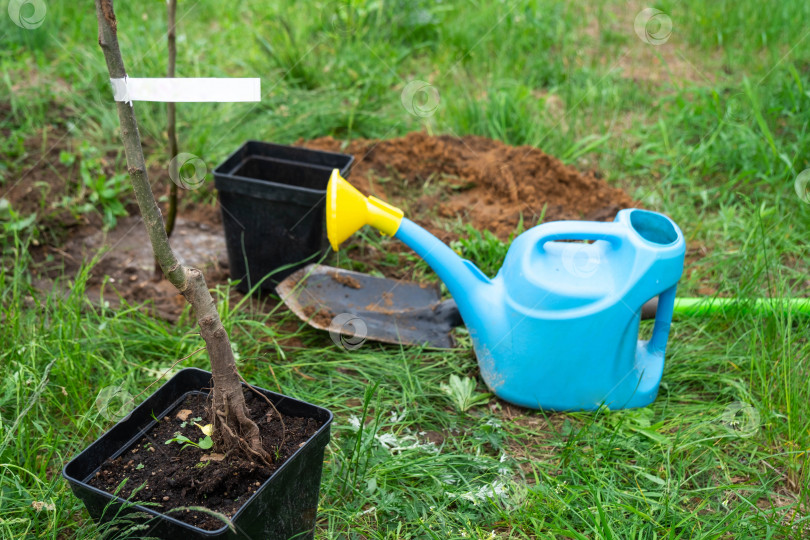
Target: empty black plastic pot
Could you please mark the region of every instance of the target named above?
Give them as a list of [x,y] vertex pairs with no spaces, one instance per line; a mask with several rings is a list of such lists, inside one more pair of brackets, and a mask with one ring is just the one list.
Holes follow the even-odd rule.
[[[298,147],[248,141],[214,170],[215,186],[218,191],[228,252],[231,278],[241,280],[237,288],[244,293],[261,281],[259,291],[271,292],[279,281],[305,264],[315,262],[329,250],[324,221],[326,188],[332,169],[338,169],[345,178],[353,162],[353,156]],[[270,278],[262,279],[275,271]]]
[[207,531],[175,519],[171,514],[161,514],[148,507],[126,502],[118,497],[89,485],[89,481],[107,459],[117,457],[125,452],[156,424],[154,418],[163,418],[182,402],[189,393],[207,391],[212,385],[210,372],[188,367],[179,372],[123,419],[66,465],[62,472],[75,494],[85,505],[92,518],[100,523],[125,516],[144,527],[138,532],[138,537],[149,537],[190,540],[194,539],[261,540],[299,538],[313,538],[325,446],[329,442],[332,413],[326,409],[263,389],[257,389],[268,397],[283,415],[313,418],[324,423],[322,427],[298,450],[283,463],[242,506],[232,518],[233,530],[226,526],[214,531]]

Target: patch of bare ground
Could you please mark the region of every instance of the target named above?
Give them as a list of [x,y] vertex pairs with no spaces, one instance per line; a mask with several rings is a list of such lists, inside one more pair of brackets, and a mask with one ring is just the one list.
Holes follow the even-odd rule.
[[[54,266],[40,265],[37,283],[40,290],[58,290],[65,286],[62,276],[74,276],[83,263],[96,259],[87,283],[86,296],[95,303],[106,301],[113,309],[124,299],[131,303],[149,302],[148,308],[155,316],[175,322],[186,306],[185,300],[169,282],[163,279],[155,279],[154,262],[149,239],[140,217],[131,216],[119,220],[118,226],[109,231],[89,226],[82,227],[62,246],[43,245],[35,256],[43,262],[51,255],[60,263]],[[218,225],[179,217],[171,243],[181,259],[202,269],[210,285],[227,281],[227,260],[223,235]]]
[[[663,12],[648,19],[641,13],[650,6],[642,2],[633,0],[621,2],[606,2],[602,4],[592,4],[592,8],[585,12],[586,19],[582,31],[588,44],[583,50],[582,57],[598,59],[599,64],[612,71],[616,70],[624,77],[640,83],[656,86],[667,84],[678,87],[695,84],[715,84],[722,71],[722,60],[720,51],[711,54],[696,50],[687,43],[683,31],[679,31],[677,11],[671,13]],[[645,38],[637,36],[637,26]],[[605,43],[616,43],[618,46],[605,46]]]
[[532,463],[539,461],[553,462],[559,455],[559,447],[550,443],[562,430],[566,415],[555,413],[544,413],[519,407],[499,399],[494,399],[489,404],[490,412],[508,421],[514,426],[513,435],[506,439],[506,451],[509,456],[515,458],[528,482],[532,477]]
[[[66,242],[75,234],[86,235],[88,231],[96,231],[102,228],[101,211],[78,211],[87,201],[88,189],[82,186],[80,171],[81,157],[77,157],[71,164],[59,159],[62,153],[77,155],[78,143],[64,123],[65,119],[58,119],[23,140],[20,154],[16,156],[0,156],[0,161],[6,163],[9,169],[5,174],[0,185],[0,198],[6,199],[14,211],[21,216],[36,214],[37,235],[33,245],[46,244],[58,246]],[[92,174],[103,174],[109,177],[126,169],[123,153],[111,149],[98,159],[101,169]],[[169,182],[168,173],[160,164],[154,164],[148,169],[153,188],[159,195]],[[138,213],[130,189],[126,189],[121,193],[122,201],[130,215]]]
[[22,154],[13,158],[9,156],[0,156],[4,162],[11,165],[0,189],[0,197],[8,201],[15,212],[24,216],[36,213],[42,232],[46,233],[45,240],[58,241],[64,237],[63,232],[77,226],[83,222],[89,224],[88,220],[74,214],[61,203],[77,191],[78,163],[67,165],[58,160],[60,153],[69,150],[71,142],[66,129],[47,125],[39,133],[24,140]]
[[[14,212],[24,217],[35,214],[35,234],[32,240],[31,252],[35,263],[31,268],[36,286],[44,295],[54,291],[61,294],[68,293],[68,276],[74,276],[81,266],[94,258],[99,260],[90,273],[86,292],[89,299],[95,302],[105,301],[115,308],[123,298],[132,303],[150,302],[149,307],[155,316],[175,321],[185,307],[185,301],[167,281],[154,279],[154,261],[150,244],[129,188],[120,194],[130,216],[118,219],[117,226],[105,231],[99,211],[80,212],[76,209],[85,202],[80,177],[80,156],[70,165],[59,158],[62,152],[76,155],[78,144],[61,120],[57,119],[23,141],[19,156],[1,156],[9,168],[0,187],[0,197],[7,200]],[[227,281],[228,267],[219,209],[211,204],[181,204],[180,217],[171,241],[183,260],[201,268],[211,285]],[[110,176],[125,170],[124,158],[118,151],[112,150],[100,157],[98,173]],[[167,169],[156,162],[148,170],[155,193],[162,194],[169,182]],[[0,110],[5,115],[11,112],[6,103]]]

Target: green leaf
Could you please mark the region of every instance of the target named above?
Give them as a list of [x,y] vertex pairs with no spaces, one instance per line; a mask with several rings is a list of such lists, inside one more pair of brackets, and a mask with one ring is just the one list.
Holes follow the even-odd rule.
[[657,484],[662,486],[666,485],[666,481],[656,476],[643,472],[639,472],[638,474],[643,477]]
[[451,375],[447,384],[442,383],[440,389],[449,397],[451,401],[459,411],[463,412],[479,404],[487,402],[492,394],[485,393],[475,394],[476,381],[472,378],[466,377],[462,379],[456,375]]
[[199,448],[203,450],[207,450],[213,447],[213,442],[210,436],[206,436],[206,437],[199,440],[199,445],[198,443]]
[[628,426],[629,429],[654,441],[655,442],[665,446],[672,444],[669,438],[657,432],[652,429],[646,428],[639,428],[632,426]]
[[9,222],[4,224],[5,230],[9,232],[15,232],[24,230],[31,226],[34,222],[36,218],[36,214],[32,214],[28,216],[28,217]]
[[59,159],[60,163],[67,166],[71,166],[75,162],[76,156],[66,151],[62,150],[59,155]]
[[174,437],[166,441],[165,444],[169,444],[175,442],[181,444],[188,444],[197,445],[187,437],[183,435],[178,432],[176,432]]

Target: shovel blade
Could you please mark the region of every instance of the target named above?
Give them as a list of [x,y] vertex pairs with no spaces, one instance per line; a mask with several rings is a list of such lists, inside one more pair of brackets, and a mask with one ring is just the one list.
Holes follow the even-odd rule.
[[316,328],[351,337],[353,343],[365,338],[393,344],[424,345],[436,348],[451,348],[456,344],[451,334],[453,327],[463,324],[453,301],[442,302],[438,285],[425,285],[371,276],[357,272],[313,264],[305,267],[290,275],[276,287],[276,291],[287,306],[301,319]]

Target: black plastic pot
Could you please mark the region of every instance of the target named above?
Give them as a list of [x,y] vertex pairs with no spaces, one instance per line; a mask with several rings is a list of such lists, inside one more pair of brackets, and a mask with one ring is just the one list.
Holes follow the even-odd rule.
[[129,503],[118,497],[95,488],[87,483],[107,459],[117,457],[125,452],[156,423],[152,417],[161,418],[182,402],[189,393],[205,391],[211,387],[211,373],[195,368],[187,368],[179,372],[123,419],[65,466],[62,473],[76,495],[85,505],[94,521],[105,522],[117,517],[126,516],[145,526],[138,536],[185,540],[214,538],[233,540],[305,539],[313,537],[325,445],[329,442],[332,413],[326,409],[262,389],[258,389],[270,399],[283,415],[313,418],[324,423],[315,435],[281,465],[243,505],[231,519],[236,532],[225,526],[215,531],[206,531],[144,506]]
[[[229,260],[231,278],[241,280],[237,288],[244,293],[261,281],[259,291],[271,291],[279,281],[302,266],[319,260],[328,250],[325,223],[325,199],[327,183],[333,169],[339,169],[342,176],[346,177],[353,162],[353,156],[290,146],[285,146],[254,141],[248,141],[214,170],[215,185],[218,190]],[[262,281],[268,274],[275,271],[272,276]],[[283,270],[278,268],[292,265]]]

